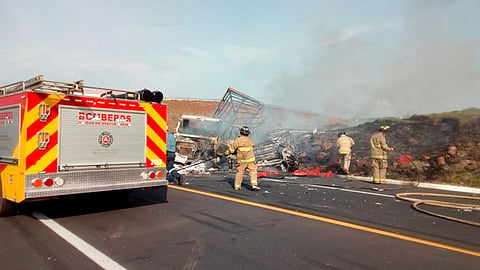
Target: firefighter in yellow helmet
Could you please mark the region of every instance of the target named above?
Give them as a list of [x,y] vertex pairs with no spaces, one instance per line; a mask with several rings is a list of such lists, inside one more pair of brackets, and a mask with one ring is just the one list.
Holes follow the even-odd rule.
[[373,134],[370,139],[370,152],[372,163],[372,169],[373,183],[378,184],[384,183],[386,179],[386,171],[388,166],[387,159],[387,153],[394,150],[394,148],[389,146],[386,141],[386,134],[389,126],[385,125],[381,125],[377,133]]
[[338,151],[341,157],[341,165],[340,163],[341,168],[346,175],[350,174],[349,170],[351,159],[352,154],[351,153],[351,149],[354,144],[355,144],[354,140],[349,136],[347,136],[345,132],[340,132],[339,134],[338,132],[337,145]]
[[225,157],[231,154],[236,154],[236,158],[237,162],[236,167],[236,173],[234,183],[234,190],[240,190],[243,179],[245,169],[247,169],[249,173],[251,185],[252,190],[257,191],[261,189],[258,187],[257,178],[257,166],[255,161],[254,148],[254,143],[253,139],[249,137],[250,132],[248,126],[242,126],[240,129],[240,136],[236,138],[228,149],[224,153]]

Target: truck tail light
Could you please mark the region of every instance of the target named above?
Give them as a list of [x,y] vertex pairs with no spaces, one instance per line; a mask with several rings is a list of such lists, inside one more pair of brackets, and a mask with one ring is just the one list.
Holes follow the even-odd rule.
[[54,179],[53,179],[49,177],[45,177],[47,178],[39,179],[41,178],[36,178],[31,181],[33,187],[38,188],[42,187],[42,186],[46,187],[50,187],[54,185],[55,183],[57,186],[61,186],[64,184],[64,180],[62,178],[58,177],[57,177]]
[[162,171],[152,171],[148,172],[142,172],[140,175],[141,178],[145,180],[151,179],[152,180],[158,178],[156,179],[161,179],[164,175]]
[[43,181],[43,185],[47,187],[51,187],[52,186],[54,182],[52,178],[44,178]]
[[54,179],[55,184],[58,186],[63,186],[65,182],[63,178],[57,177]]
[[33,179],[32,182],[32,186],[36,188],[38,188],[42,186],[43,182],[41,179],[35,178],[37,179]]

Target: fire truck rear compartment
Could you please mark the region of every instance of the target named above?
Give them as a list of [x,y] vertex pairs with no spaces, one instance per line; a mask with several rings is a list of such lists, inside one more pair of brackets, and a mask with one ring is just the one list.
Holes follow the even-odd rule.
[[59,133],[59,154],[58,171],[84,168],[89,167],[93,168],[131,165],[135,166],[144,165],[146,158],[145,140],[146,136],[146,116],[145,112],[140,112],[98,109],[93,110],[85,107],[81,107],[61,106],[60,110]]
[[145,162],[146,158],[146,112],[127,111],[67,106],[59,106],[58,172],[48,173],[41,172],[34,174],[26,174],[25,185],[25,200],[40,198],[82,193],[145,188],[152,188],[160,186],[166,186],[169,182],[165,179],[166,171],[164,167],[147,167]]

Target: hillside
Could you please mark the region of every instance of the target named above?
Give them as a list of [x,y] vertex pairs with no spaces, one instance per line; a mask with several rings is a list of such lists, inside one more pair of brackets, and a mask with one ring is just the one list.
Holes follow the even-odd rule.
[[[387,143],[396,149],[389,155],[389,178],[417,181],[446,182],[469,186],[480,186],[480,109],[473,109],[428,115],[416,115],[406,119],[399,119],[393,118],[377,120],[346,129],[334,131],[327,136],[319,135],[321,139],[334,142],[336,133],[342,130],[355,139],[356,144],[353,148],[354,155],[351,172],[362,175],[370,175],[369,152],[369,137],[377,130],[379,126],[384,124],[392,126],[387,135]],[[401,154],[411,157],[411,162],[399,162]]]
[[218,105],[218,101],[212,100],[197,100],[175,99],[167,99],[162,102],[168,106],[167,120],[167,124],[169,128],[169,131],[173,132],[177,124],[178,120],[182,114],[187,114],[205,116],[211,116],[217,107]]

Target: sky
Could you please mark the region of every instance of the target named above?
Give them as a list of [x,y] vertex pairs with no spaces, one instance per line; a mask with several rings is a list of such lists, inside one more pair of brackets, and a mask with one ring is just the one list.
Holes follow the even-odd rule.
[[130,90],[150,89],[162,91],[166,99],[178,98],[199,99],[221,99],[229,86],[266,104],[302,111],[314,112],[337,118],[406,117],[411,115],[444,112],[480,106],[480,0],[391,0],[331,0],[241,0],[135,0],[30,1],[0,0],[0,86],[42,75],[48,80],[67,81],[85,80],[85,85]]

